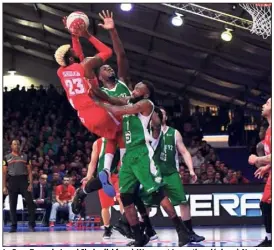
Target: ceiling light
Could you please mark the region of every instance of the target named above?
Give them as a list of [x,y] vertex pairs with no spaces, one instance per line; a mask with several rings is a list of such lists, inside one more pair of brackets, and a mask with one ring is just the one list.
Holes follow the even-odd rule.
[[222,40],[226,41],[227,42],[231,41],[233,37],[232,32],[231,34],[232,29],[226,28],[226,31],[223,31],[221,35]]
[[183,23],[183,21],[182,16],[184,15],[177,13],[175,13],[175,15],[172,19],[171,21],[174,26],[178,27],[182,25]]
[[12,68],[8,70],[8,72],[10,75],[14,75],[16,72],[17,71],[13,68]]
[[121,4],[120,6],[121,10],[126,11],[130,11],[132,8],[132,4],[128,3],[129,4]]

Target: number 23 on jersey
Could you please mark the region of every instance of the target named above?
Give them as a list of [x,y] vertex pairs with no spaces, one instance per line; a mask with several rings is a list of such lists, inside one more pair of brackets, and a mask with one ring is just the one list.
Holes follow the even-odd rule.
[[83,79],[81,78],[74,78],[72,79],[65,79],[65,84],[68,91],[70,97],[73,96],[81,94],[84,94],[86,90],[85,87],[83,83]]

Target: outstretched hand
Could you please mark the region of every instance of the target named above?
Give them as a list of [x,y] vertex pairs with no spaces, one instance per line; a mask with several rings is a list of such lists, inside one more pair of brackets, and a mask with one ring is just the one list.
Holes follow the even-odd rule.
[[105,13],[104,9],[100,14],[99,12],[99,17],[102,19],[103,23],[100,23],[97,25],[107,30],[111,30],[114,29],[115,26],[113,18],[113,12],[109,12],[109,11],[108,9]]
[[69,29],[67,27],[67,16],[64,16],[62,20],[62,21],[64,25],[65,29]]

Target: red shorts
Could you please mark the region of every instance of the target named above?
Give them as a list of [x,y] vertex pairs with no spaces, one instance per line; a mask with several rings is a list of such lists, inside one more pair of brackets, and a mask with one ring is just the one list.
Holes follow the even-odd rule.
[[115,139],[118,129],[120,126],[120,121],[118,121],[115,117],[108,113],[105,109],[101,107],[96,104],[93,104],[95,105],[86,108],[86,109],[78,111],[78,116],[80,119],[83,125],[91,132],[101,137],[103,137],[107,139]]
[[269,203],[270,204],[272,200],[271,195],[271,173],[270,171],[269,176],[267,180],[267,182],[264,189],[263,195],[261,201],[267,203]]
[[[114,198],[109,197],[103,190],[104,189],[99,189],[101,190],[98,190],[99,199],[101,204],[101,208],[108,208],[114,205],[115,203]],[[116,197],[118,198],[120,196],[119,189],[119,182],[118,175],[116,174],[112,174],[111,178],[112,184],[116,192]]]

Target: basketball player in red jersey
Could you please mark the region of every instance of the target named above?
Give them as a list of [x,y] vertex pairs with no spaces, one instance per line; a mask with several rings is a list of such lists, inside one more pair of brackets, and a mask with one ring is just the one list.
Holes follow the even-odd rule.
[[[272,243],[272,225],[271,220],[272,222],[271,214],[272,210],[271,189],[271,181],[272,177],[271,168],[270,164],[258,169],[254,174],[259,177],[268,172],[269,176],[267,180],[261,201],[260,205],[262,212],[262,214],[266,231],[266,236],[264,240],[257,247],[271,247]],[[271,155],[271,99],[270,97],[263,106],[262,111],[262,116],[266,118],[268,122],[269,126],[266,132],[265,138],[263,142],[264,146],[265,153],[266,157],[258,157],[252,154],[249,158],[249,163],[253,165],[257,163],[267,164],[268,160],[270,163],[269,155]]]
[[[95,92],[98,87],[98,81],[96,76],[94,70],[102,65],[112,54],[112,50],[93,36],[86,30],[78,33],[85,38],[100,52],[93,57],[81,58],[75,52],[70,45],[64,45],[58,48],[55,54],[55,58],[60,67],[57,72],[63,87],[66,91],[67,97],[73,108],[78,111],[78,116],[85,127],[91,132],[108,139],[107,149],[106,151],[114,152],[116,148],[115,138],[118,130],[119,122],[109,113],[99,106],[90,98],[91,92]],[[114,197],[116,192],[110,183],[110,174],[104,176],[105,178],[101,180],[105,191],[109,196]]]
[[[101,89],[109,95],[117,97],[124,97],[132,95],[126,84],[130,82],[129,79],[129,67],[128,62],[123,45],[120,39],[114,23],[113,17],[113,13],[108,11],[102,11],[99,15],[103,22],[98,25],[104,29],[109,31],[113,45],[114,51],[116,55],[118,67],[118,78],[113,69],[108,65],[104,65],[100,67],[99,74],[99,78],[102,83],[104,87]],[[110,172],[110,168],[112,160],[114,156],[115,150],[115,146],[108,147],[114,151],[108,150],[107,149],[104,160],[105,164],[104,168],[99,175],[101,180],[106,180]],[[72,42],[73,48],[80,60],[84,59],[83,51],[79,40],[77,36],[72,35]],[[125,153],[125,148],[121,127],[121,132],[117,134],[116,143],[120,149],[120,161],[122,161],[123,156]],[[63,22],[66,29],[66,17],[64,17]],[[108,145],[114,143],[112,142],[108,142]],[[105,189],[106,192],[109,191]]]

